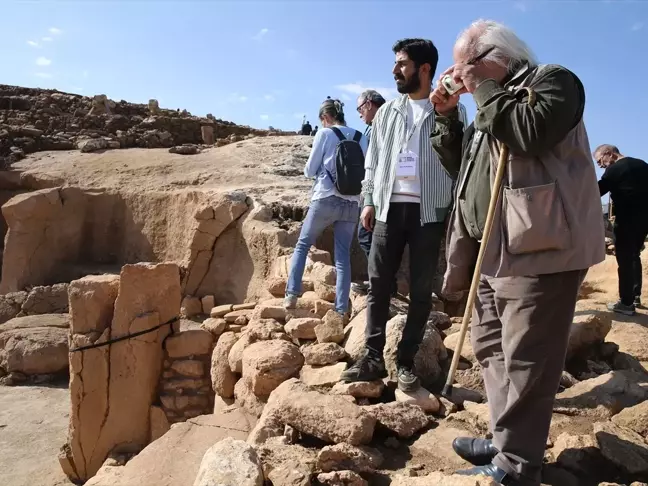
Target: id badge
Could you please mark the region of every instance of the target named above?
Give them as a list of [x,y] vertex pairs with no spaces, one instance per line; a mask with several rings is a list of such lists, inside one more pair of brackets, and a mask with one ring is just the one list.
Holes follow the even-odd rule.
[[416,177],[416,172],[418,160],[418,155],[410,151],[406,151],[399,154],[397,167],[396,174],[397,178],[404,180],[414,180]]

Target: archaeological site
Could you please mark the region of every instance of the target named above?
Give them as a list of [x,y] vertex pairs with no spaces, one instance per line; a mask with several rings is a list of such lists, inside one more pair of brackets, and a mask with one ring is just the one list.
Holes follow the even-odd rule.
[[[290,258],[308,207],[310,182],[302,175],[313,137],[241,126],[214,118],[194,116],[183,110],[161,108],[155,99],[144,105],[53,91],[0,85],[0,191],[2,240],[0,294],[0,484],[4,486],[219,486],[365,486],[492,486],[494,481],[452,474],[468,465],[453,453],[451,443],[456,436],[487,436],[489,416],[480,368],[468,340],[463,348],[452,402],[440,395],[457,344],[463,306],[436,297],[414,365],[425,389],[410,395],[397,390],[394,380],[396,352],[408,307],[407,257],[399,273],[398,297],[392,298],[384,356],[390,377],[381,382],[340,383],[340,375],[362,350],[366,320],[366,296],[351,293],[352,313],[347,322],[334,312],[335,280],[332,233],[327,231],[310,251],[305,276],[306,292],[294,310],[282,306]],[[617,296],[616,262],[610,254],[604,262],[590,270],[583,284],[570,336],[569,349],[546,450],[542,484],[556,486],[646,485],[648,481],[648,314],[644,309],[632,317],[612,315],[604,305]],[[353,279],[365,278],[366,260],[360,248],[352,248]],[[438,282],[446,260],[441,254]]]

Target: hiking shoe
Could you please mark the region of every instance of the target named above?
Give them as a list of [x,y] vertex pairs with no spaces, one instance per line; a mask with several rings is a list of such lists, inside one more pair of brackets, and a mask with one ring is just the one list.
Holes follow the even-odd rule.
[[414,374],[410,367],[400,366],[398,367],[397,376],[398,388],[404,392],[412,392],[418,390],[420,386],[418,377]]
[[373,357],[365,355],[359,359],[350,367],[342,373],[341,380],[345,382],[367,382],[379,380],[387,376],[384,361]]
[[351,288],[354,292],[361,294],[365,294],[368,293],[369,289],[369,283],[368,281],[364,281],[360,283],[352,283]]
[[626,305],[619,301],[615,303],[611,303],[607,305],[608,310],[614,312],[628,316],[635,316],[635,305]]
[[297,304],[298,298],[298,297],[299,296],[287,294],[284,299],[283,306],[286,309],[295,309]]

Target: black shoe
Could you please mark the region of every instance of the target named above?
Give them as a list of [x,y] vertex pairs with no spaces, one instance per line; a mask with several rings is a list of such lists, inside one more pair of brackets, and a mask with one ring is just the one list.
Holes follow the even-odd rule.
[[453,441],[452,446],[455,453],[465,460],[476,466],[482,466],[490,464],[494,458],[499,452],[494,446],[491,440],[475,438],[459,437]]
[[365,355],[359,359],[350,367],[342,373],[341,380],[345,382],[367,382],[379,380],[387,376],[385,365],[383,361],[371,356]]
[[607,306],[608,310],[614,312],[628,316],[635,316],[635,305],[626,305],[619,301],[618,302],[609,304]]
[[404,392],[412,392],[417,391],[420,387],[419,379],[413,372],[411,368],[404,366],[398,366],[397,375],[398,388]]
[[476,476],[481,475],[493,478],[498,483],[508,486],[515,486],[516,482],[504,471],[498,467],[492,464],[486,464],[488,465],[479,466],[465,470],[456,471],[456,475],[471,476]]
[[636,298],[635,296],[634,302],[633,304],[635,308],[639,308],[643,309],[643,308],[640,297],[638,295]]

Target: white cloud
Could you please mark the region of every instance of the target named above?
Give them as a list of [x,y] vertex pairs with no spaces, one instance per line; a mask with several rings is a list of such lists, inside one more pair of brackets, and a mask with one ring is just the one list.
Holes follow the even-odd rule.
[[274,96],[270,94],[267,94],[263,96],[265,100],[270,102],[275,101],[275,97]]
[[270,116],[266,114],[262,114],[261,116],[260,114],[260,119],[265,121],[269,120]]
[[528,8],[527,3],[523,1],[516,1],[514,2],[513,3],[513,7],[517,10],[521,12],[526,12]]
[[41,40],[44,42],[52,42],[53,40],[53,38],[51,37],[43,37]]
[[45,79],[49,79],[53,77],[51,73],[40,72],[36,72],[35,75],[36,76]]
[[41,56],[36,59],[36,65],[41,66],[47,66],[51,65],[52,61],[49,59]]
[[267,28],[262,28],[257,34],[252,37],[253,40],[259,41],[263,39],[269,32],[269,29]]
[[643,29],[644,25],[644,23],[642,22],[636,22],[636,23],[632,25],[631,30],[634,31],[638,31]]
[[89,77],[89,72],[86,70],[85,69],[82,73],[82,77],[85,79]]
[[227,104],[228,103],[244,103],[248,101],[248,97],[243,95],[241,95],[238,93],[231,93],[226,99]]
[[54,35],[60,35],[62,32],[63,31],[55,27],[50,27],[49,30],[50,33]]
[[239,102],[245,102],[249,99],[245,96],[239,96],[238,99]]
[[41,46],[36,42],[31,40],[28,40],[27,43],[29,45],[37,48]]
[[396,88],[379,87],[374,85],[367,84],[360,82],[356,82],[354,83],[350,83],[338,85],[335,86],[336,89],[345,93],[354,95],[358,96],[368,89],[372,89],[378,92],[386,99],[391,99],[396,97],[399,95]]

